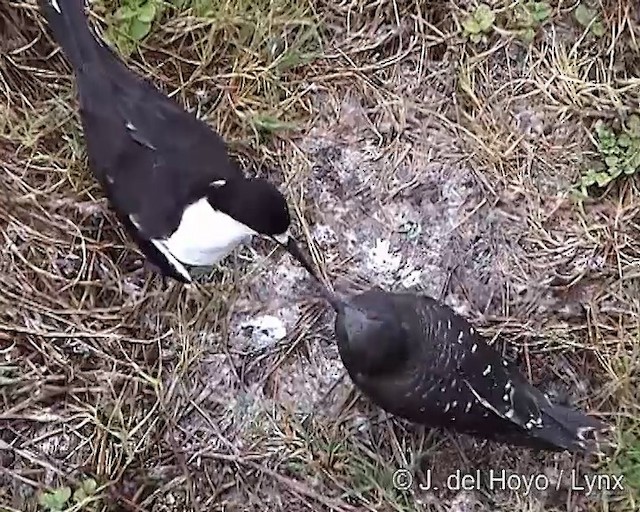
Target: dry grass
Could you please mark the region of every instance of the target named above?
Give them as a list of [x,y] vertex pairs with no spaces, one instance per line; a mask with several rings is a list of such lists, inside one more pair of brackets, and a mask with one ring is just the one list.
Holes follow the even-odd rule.
[[[592,152],[593,121],[625,119],[640,103],[640,9],[634,0],[602,0],[607,34],[598,40],[584,33],[570,17],[574,3],[553,2],[553,15],[528,46],[506,31],[491,34],[485,44],[466,41],[460,23],[474,4],[463,0],[432,2],[390,1],[349,2],[233,0],[217,2],[215,14],[184,8],[168,11],[128,63],[197,112],[226,137],[252,172],[266,172],[287,191],[312,254],[327,276],[355,289],[383,279],[362,264],[362,245],[320,241],[313,227],[335,221],[336,241],[356,225],[369,237],[369,219],[393,211],[395,201],[415,202],[420,213],[437,165],[439,180],[451,187],[444,203],[466,186],[464,215],[423,215],[423,244],[442,241],[410,257],[431,271],[418,287],[437,294],[450,267],[459,266],[452,279],[450,299],[491,336],[499,333],[523,355],[523,368],[535,382],[558,381],[580,407],[596,411],[617,427],[618,448],[609,457],[583,462],[579,457],[538,455],[421,429],[382,416],[331,373],[339,367],[323,307],[308,298],[305,280],[274,272],[276,255],[265,262],[245,247],[205,283],[189,291],[174,284],[166,294],[141,266],[141,257],[120,228],[86,168],[70,69],[46,36],[33,2],[8,1],[0,5],[0,228],[3,239],[0,282],[0,510],[38,510],[37,494],[66,485],[75,490],[88,476],[100,484],[95,495],[74,510],[399,510],[638,510],[640,499],[640,366],[639,353],[640,184],[635,176],[615,183],[599,197],[575,205],[568,192]],[[591,497],[562,485],[557,493],[490,492],[485,485],[478,492],[400,492],[391,485],[393,470],[407,465],[417,472],[435,467],[434,481],[455,469],[505,469],[531,475],[579,468],[582,473],[621,471],[627,475],[625,492]],[[267,311],[274,296],[296,313],[287,338],[265,348],[237,343],[238,311]],[[498,24],[507,20],[515,2],[497,1]],[[115,6],[107,1],[93,12],[102,22]],[[279,400],[285,387],[293,399]],[[284,257],[278,270],[292,266]],[[254,245],[265,256],[269,247]],[[263,297],[280,286],[279,295]]]

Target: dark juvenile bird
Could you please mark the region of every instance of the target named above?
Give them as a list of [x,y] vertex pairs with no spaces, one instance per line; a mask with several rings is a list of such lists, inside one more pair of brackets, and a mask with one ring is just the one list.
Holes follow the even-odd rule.
[[286,200],[273,184],[261,178],[246,178],[229,157],[223,139],[204,123],[130,70],[104,42],[93,33],[84,10],[84,0],[38,0],[54,37],[72,66],[76,78],[79,106],[90,168],[104,190],[119,218],[152,265],[165,277],[171,277],[186,284],[193,280],[187,267],[209,267],[223,259],[239,244],[248,242],[254,235],[265,236],[277,242],[297,258],[300,252],[294,239],[288,235],[290,216]]
[[442,427],[496,441],[538,449],[583,452],[591,451],[594,439],[588,439],[589,432],[606,430],[602,422],[570,408],[553,404],[545,394],[533,387],[517,369],[486,343],[467,321],[448,307],[429,297],[405,293],[391,293],[374,288],[345,301],[325,290],[325,294],[337,313],[335,328],[340,356],[353,382],[371,400],[387,412],[417,423],[433,427]]

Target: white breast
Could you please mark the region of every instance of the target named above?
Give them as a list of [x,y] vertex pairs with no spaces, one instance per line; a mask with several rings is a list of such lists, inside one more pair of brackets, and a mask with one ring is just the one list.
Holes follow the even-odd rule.
[[237,221],[225,213],[215,210],[205,198],[203,198],[187,207],[183,214],[181,221],[176,231],[167,239],[155,239],[151,240],[162,253],[175,265],[174,259],[184,264],[194,266],[211,266],[221,260],[233,251],[239,244],[248,242],[256,232],[247,226]]

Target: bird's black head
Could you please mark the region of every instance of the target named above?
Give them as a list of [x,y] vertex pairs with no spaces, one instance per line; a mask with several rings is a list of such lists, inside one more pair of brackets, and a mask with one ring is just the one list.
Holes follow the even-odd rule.
[[287,202],[283,195],[274,184],[263,178],[249,178],[215,182],[211,186],[208,194],[216,208],[222,211],[253,230],[258,234],[271,236],[278,235],[284,235],[288,230],[291,220]]
[[335,330],[341,356],[350,373],[356,372],[368,375],[392,373],[405,361],[407,341],[406,334],[401,321],[396,315],[392,307],[385,301],[358,301],[362,296],[356,296],[353,300],[343,302],[338,306],[335,324]]

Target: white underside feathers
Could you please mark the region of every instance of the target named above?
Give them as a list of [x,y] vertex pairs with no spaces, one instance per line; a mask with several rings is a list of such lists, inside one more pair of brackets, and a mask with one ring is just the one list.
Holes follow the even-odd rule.
[[[205,197],[185,208],[179,225],[175,232],[169,237],[165,239],[151,239],[151,241],[180,275],[191,281],[190,275],[184,265],[202,267],[213,266],[227,256],[240,244],[249,242],[256,232],[247,226],[237,221],[228,215],[213,208]],[[136,221],[131,217],[132,222],[137,225]]]

